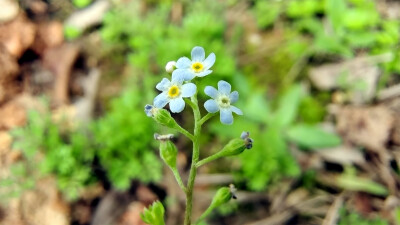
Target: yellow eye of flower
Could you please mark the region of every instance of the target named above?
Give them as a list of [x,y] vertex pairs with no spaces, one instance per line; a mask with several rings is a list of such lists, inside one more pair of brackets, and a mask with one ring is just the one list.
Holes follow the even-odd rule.
[[222,96],[218,99],[217,103],[218,102],[220,107],[225,108],[229,107],[230,105],[230,100],[228,96]]
[[179,90],[178,86],[174,85],[170,87],[168,91],[168,95],[170,98],[174,98],[178,96],[180,94],[180,90]]
[[203,64],[199,62],[196,62],[192,64],[192,68],[194,72],[199,73],[197,72],[202,72],[203,70]]

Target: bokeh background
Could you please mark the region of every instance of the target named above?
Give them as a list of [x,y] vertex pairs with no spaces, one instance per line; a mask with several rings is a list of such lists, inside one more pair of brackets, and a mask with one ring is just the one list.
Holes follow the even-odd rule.
[[[0,0],[0,225],[144,225],[139,216],[143,209],[157,199],[162,201],[166,209],[167,225],[182,224],[185,199],[171,173],[158,157],[158,143],[152,138],[155,132],[164,134],[173,132],[158,125],[144,114],[144,105],[149,104],[158,93],[154,86],[167,74],[164,68],[167,62],[189,54],[194,46],[203,46],[207,55],[214,51],[216,59],[212,74],[202,79],[198,85],[200,104],[208,99],[202,91],[206,85],[216,86],[218,80],[226,80],[241,94],[237,105],[245,114],[235,117],[233,126],[222,125],[216,116],[204,127],[201,140],[201,158],[216,152],[232,138],[239,137],[242,131],[249,131],[255,145],[238,156],[221,159],[200,168],[195,189],[194,215],[195,219],[206,208],[218,187],[236,184],[238,198],[214,211],[205,224],[256,225],[304,224],[377,225],[400,224],[399,164],[400,160],[400,54],[399,49],[400,1],[393,0],[148,0]],[[176,133],[174,140],[179,150],[177,165],[185,182],[190,167],[191,142],[183,136]],[[193,117],[191,110],[187,109],[182,113],[172,115],[184,127],[192,131]]]

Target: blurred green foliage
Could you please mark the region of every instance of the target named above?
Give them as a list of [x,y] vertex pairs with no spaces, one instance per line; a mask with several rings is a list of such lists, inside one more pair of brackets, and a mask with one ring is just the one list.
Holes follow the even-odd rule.
[[271,182],[283,176],[298,176],[300,173],[300,169],[289,150],[289,143],[292,142],[305,149],[317,150],[323,148],[331,147],[339,145],[341,141],[337,135],[324,131],[317,124],[299,122],[299,107],[302,100],[307,98],[300,85],[296,85],[287,90],[281,97],[275,106],[270,102],[266,102],[261,93],[255,93],[246,100],[242,107],[244,110],[244,117],[239,119],[233,124],[231,130],[220,124],[213,124],[211,128],[219,137],[230,138],[236,137],[239,131],[250,130],[250,135],[254,140],[253,148],[240,155],[242,166],[238,178],[245,180],[251,189],[258,190],[262,190]]
[[[89,147],[89,143],[84,132],[70,132],[66,130],[61,130],[62,125],[53,122],[49,114],[36,111],[30,111],[28,117],[28,122],[27,126],[13,130],[12,134],[15,140],[13,148],[22,150],[24,161],[16,165],[21,169],[12,172],[11,178],[25,180],[32,184],[38,180],[32,180],[32,176],[38,179],[50,174],[56,175],[57,183],[59,188],[65,195],[69,199],[76,199],[79,195],[79,191],[96,180],[92,173],[91,167],[94,156],[94,152]],[[31,174],[35,171],[40,174]]]
[[347,211],[345,207],[341,207],[339,212],[340,216],[338,225],[347,225],[351,224],[364,225],[386,225],[390,224],[385,220],[380,218],[371,219],[367,219],[365,218],[361,215],[355,212],[351,212]]
[[118,98],[111,101],[110,107],[108,113],[93,124],[92,130],[96,147],[96,152],[101,164],[107,173],[108,177],[114,186],[120,189],[125,189],[129,187],[131,179],[137,179],[146,183],[160,180],[162,164],[156,155],[152,134],[155,130],[151,119],[147,117],[143,110],[144,103],[141,97],[143,97],[141,88],[138,87],[134,88],[130,88]]

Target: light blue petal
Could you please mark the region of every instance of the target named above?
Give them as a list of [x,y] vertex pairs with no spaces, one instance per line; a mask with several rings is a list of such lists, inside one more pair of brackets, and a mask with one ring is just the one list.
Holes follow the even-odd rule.
[[153,116],[152,109],[155,108],[151,105],[147,104],[146,106],[145,104],[145,110],[144,110],[146,114],[148,117],[152,117]]
[[187,69],[177,69],[172,72],[172,74],[171,83],[176,84],[182,84],[185,79],[187,75],[188,71]]
[[212,99],[208,99],[210,100],[207,100],[204,104],[205,109],[210,113],[214,113],[218,111],[219,111],[219,109],[218,105],[216,101]]
[[179,58],[176,64],[176,68],[181,69],[185,69],[190,68],[190,67],[192,63],[190,59],[186,57],[182,57],[180,58]]
[[233,119],[232,112],[229,108],[221,108],[220,115],[220,121],[224,124],[225,124],[229,125],[233,123]]
[[240,109],[236,107],[231,105],[230,107],[231,111],[237,114],[238,115],[243,115],[243,113]]
[[237,102],[237,101],[239,98],[239,93],[237,91],[233,91],[229,96],[230,100],[231,105],[232,104],[236,102]]
[[210,86],[206,86],[204,90],[205,94],[214,99],[217,98],[218,94],[218,92],[214,87]]
[[181,98],[174,98],[176,99],[172,99],[169,104],[170,106],[170,108],[171,112],[175,113],[179,113],[179,112],[183,111],[184,107],[185,107],[185,103],[183,99]]
[[205,52],[203,48],[198,46],[197,46],[192,49],[191,54],[192,62],[203,62],[203,61],[205,58]]
[[197,87],[196,86],[195,84],[191,83],[187,83],[183,85],[182,85],[181,89],[182,95],[180,96],[185,97],[189,97],[193,96],[196,92]]
[[213,66],[215,62],[216,58],[215,54],[213,53],[212,53],[203,61],[204,69],[205,70],[207,70]]
[[171,83],[167,78],[163,78],[161,82],[160,82],[156,85],[156,89],[160,90],[161,91],[167,91],[171,84]]
[[208,70],[198,73],[196,73],[196,76],[201,77],[203,77],[213,72],[212,70]]
[[218,82],[218,91],[228,96],[230,95],[231,87],[231,85],[227,82],[222,80]]
[[153,103],[155,107],[159,108],[163,108],[170,100],[167,96],[167,93],[165,92],[160,93],[158,96],[156,96]]

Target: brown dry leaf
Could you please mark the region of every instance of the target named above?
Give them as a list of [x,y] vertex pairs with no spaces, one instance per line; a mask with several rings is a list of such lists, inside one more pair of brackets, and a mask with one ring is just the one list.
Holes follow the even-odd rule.
[[379,106],[373,107],[344,107],[338,110],[336,115],[337,123],[337,132],[347,141],[354,144],[363,146],[376,151],[380,151],[388,141],[390,133],[392,129],[394,120],[392,112],[385,107]]
[[121,217],[121,219],[115,224],[118,225],[145,225],[147,224],[143,222],[140,217],[140,213],[144,211],[145,206],[144,204],[140,202],[135,201],[131,203],[130,203],[127,209]]
[[31,22],[27,19],[25,15],[21,13],[15,19],[8,23],[0,24],[0,45],[3,45],[8,51],[12,55],[18,58],[33,44],[35,38],[36,32],[36,26]]
[[70,225],[69,217],[70,211],[69,205],[61,198],[61,195],[58,191],[57,186],[53,179],[44,179],[37,183],[35,190],[25,192],[21,198],[21,207],[20,211],[24,220],[28,222],[31,225]]
[[0,109],[0,129],[4,129],[8,130],[16,127],[24,125],[26,121],[26,112],[23,106],[21,106],[18,102],[14,101],[12,101],[7,103],[2,107]]
[[69,99],[68,94],[68,89],[70,76],[72,68],[77,58],[79,53],[79,49],[76,45],[70,44],[64,44],[56,48],[52,48],[45,52],[43,63],[44,63],[44,66],[52,71],[56,78],[54,89],[54,100],[56,104],[60,105],[68,103]]
[[363,103],[373,98],[375,93],[377,80],[380,74],[380,71],[376,63],[387,62],[389,61],[394,57],[390,54],[383,54],[377,56],[359,57],[345,62],[332,64],[325,64],[321,66],[313,68],[310,71],[309,76],[313,84],[318,88],[322,90],[331,90],[340,87],[343,82],[346,84],[351,85],[357,83],[365,85],[365,88],[349,88],[351,92],[350,100],[355,103]]
[[35,52],[39,54],[43,54],[46,49],[56,47],[62,44],[64,40],[64,36],[63,27],[62,23],[57,21],[53,21],[49,22],[43,23],[37,25],[37,34],[34,43],[33,42],[32,48]]

